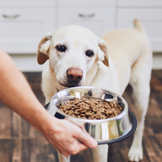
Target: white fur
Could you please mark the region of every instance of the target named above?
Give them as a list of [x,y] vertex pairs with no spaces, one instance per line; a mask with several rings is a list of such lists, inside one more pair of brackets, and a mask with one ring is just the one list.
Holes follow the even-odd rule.
[[[144,32],[144,29],[138,20],[134,20],[135,29],[122,29],[110,31],[103,35],[102,39],[99,38],[89,30],[79,26],[69,26],[63,27],[49,34],[41,40],[38,49],[38,62],[41,64],[45,62],[49,57],[49,66],[43,71],[42,78],[42,89],[46,99],[46,103],[50,101],[51,97],[59,90],[66,88],[64,85],[66,82],[66,71],[70,68],[77,68],[83,71],[83,77],[79,85],[89,85],[107,89],[122,95],[128,83],[132,84],[134,101],[137,112],[137,116],[138,125],[136,130],[131,148],[128,155],[130,160],[135,161],[140,161],[143,157],[142,140],[144,125],[144,121],[147,110],[149,98],[150,90],[149,84],[151,76],[152,60],[152,51],[147,37]],[[106,145],[101,145],[93,150],[94,162],[107,162],[108,146]],[[67,46],[67,50],[63,53],[56,50],[58,43]],[[94,57],[87,57],[84,52],[89,49],[94,51]],[[59,154],[60,162],[70,162],[70,157],[66,158]]]

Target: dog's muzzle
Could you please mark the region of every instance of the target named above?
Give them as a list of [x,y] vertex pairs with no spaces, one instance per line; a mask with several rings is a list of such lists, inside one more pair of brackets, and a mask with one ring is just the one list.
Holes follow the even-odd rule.
[[78,86],[80,81],[82,80],[83,74],[82,70],[81,70],[77,68],[70,68],[72,69],[68,69],[66,73],[67,79],[67,81],[68,87],[77,86]]

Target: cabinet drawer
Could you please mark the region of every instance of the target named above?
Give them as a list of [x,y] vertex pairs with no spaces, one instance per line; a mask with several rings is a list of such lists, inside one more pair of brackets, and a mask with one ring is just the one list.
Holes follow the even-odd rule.
[[116,0],[59,0],[58,3],[60,6],[88,6],[86,5],[91,6],[106,6],[104,5],[111,6],[115,6],[116,4]]
[[162,6],[162,0],[118,0],[118,6]]
[[58,27],[60,27],[66,25],[80,25],[85,27],[89,29],[97,35],[100,36],[106,31],[114,28],[115,16],[115,8],[87,8],[83,7],[85,8],[77,8],[73,9],[69,8],[68,9],[64,8],[59,8],[58,13]]
[[55,11],[52,9],[9,9],[3,10],[4,9],[0,10],[0,45],[6,52],[11,53],[30,53],[34,52],[35,53],[37,49],[37,46],[41,38],[49,31],[51,31],[55,29]]
[[0,0],[0,7],[5,7],[14,6],[18,7],[19,6],[55,6],[56,4],[56,0]]
[[142,23],[150,40],[153,50],[154,51],[162,51],[162,10],[160,9],[119,9],[118,13],[117,28],[132,28],[133,26],[133,20],[136,18],[138,18]]

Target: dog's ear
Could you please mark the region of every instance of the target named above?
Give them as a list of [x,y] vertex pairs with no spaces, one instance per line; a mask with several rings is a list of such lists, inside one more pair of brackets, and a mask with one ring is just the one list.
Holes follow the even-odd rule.
[[98,56],[100,61],[103,61],[104,64],[109,67],[108,53],[108,49],[106,43],[103,39],[99,38],[98,39],[98,47],[99,45],[98,52]]
[[51,44],[52,40],[52,36],[54,32],[49,32],[51,33],[47,33],[47,35],[41,39],[41,41],[39,43],[37,50],[37,62],[40,64],[42,64],[46,62],[47,59],[48,61],[49,57],[49,51]]

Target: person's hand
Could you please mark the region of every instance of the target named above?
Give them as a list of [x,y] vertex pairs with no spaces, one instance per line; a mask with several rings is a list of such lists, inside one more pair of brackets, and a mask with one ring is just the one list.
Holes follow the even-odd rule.
[[[24,76],[17,68],[12,60],[9,55],[4,52],[0,49],[0,89],[1,91],[0,96],[0,100],[5,104],[11,109],[22,117],[26,120],[46,137],[47,140],[61,153],[66,156],[68,156],[72,154],[76,154],[84,150],[89,147],[93,148],[97,146],[97,142],[86,132],[82,130],[79,126],[77,126],[69,121],[65,120],[60,120],[48,114],[48,113],[41,104],[36,97],[30,87]],[[78,142],[79,139],[82,143]]]
[[[97,147],[97,143],[87,132],[82,130],[80,127],[65,119],[61,120],[55,118],[51,116],[49,120],[51,124],[50,127],[46,128],[45,132],[43,133],[47,140],[61,153],[65,156],[67,157],[70,155],[74,155],[88,148],[88,147],[93,148]],[[81,141],[82,143],[78,142]]]

